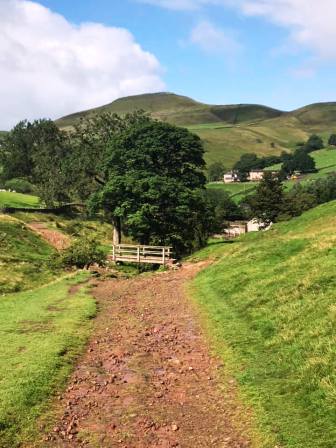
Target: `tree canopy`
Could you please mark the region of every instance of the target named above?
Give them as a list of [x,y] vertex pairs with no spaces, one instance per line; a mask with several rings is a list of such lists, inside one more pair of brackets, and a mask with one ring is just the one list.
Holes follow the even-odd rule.
[[303,173],[307,173],[312,172],[316,170],[316,164],[314,160],[306,151],[304,147],[300,147],[291,155],[287,154],[282,165],[282,170],[286,175],[290,175],[297,171]]
[[37,187],[39,196],[49,205],[65,202],[69,199],[69,180],[72,177],[68,171],[70,168],[68,161],[71,151],[69,138],[67,134],[59,130],[52,120],[37,120],[31,123],[27,121],[22,121],[15,126],[12,131],[6,134],[0,148],[0,152],[2,167],[1,179],[5,181],[15,178],[25,179]]
[[331,146],[336,146],[336,134],[331,134],[329,138],[328,143]]
[[278,217],[282,212],[284,204],[284,192],[283,185],[278,176],[274,176],[271,172],[265,172],[263,179],[258,185],[255,194],[248,197],[247,201],[251,210],[251,216],[258,219],[258,220],[266,225],[276,221]]
[[207,173],[208,181],[211,182],[222,180],[223,180],[223,177],[226,170],[224,166],[221,162],[213,162],[215,163],[210,164],[207,171],[209,171]]
[[90,199],[92,209],[102,208],[112,219],[117,227],[122,226],[123,232],[143,244],[173,245],[179,253],[188,252],[194,247],[204,243],[210,223],[210,215],[204,191],[206,181],[203,173],[204,165],[203,155],[204,151],[200,138],[187,130],[164,123],[151,120],[140,120],[122,131],[108,142],[101,175],[104,180]]

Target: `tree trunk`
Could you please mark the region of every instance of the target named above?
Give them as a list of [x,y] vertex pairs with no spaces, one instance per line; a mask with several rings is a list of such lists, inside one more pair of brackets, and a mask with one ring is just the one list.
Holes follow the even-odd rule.
[[117,245],[121,244],[121,221],[120,217],[114,217],[112,221],[113,221],[113,245]]

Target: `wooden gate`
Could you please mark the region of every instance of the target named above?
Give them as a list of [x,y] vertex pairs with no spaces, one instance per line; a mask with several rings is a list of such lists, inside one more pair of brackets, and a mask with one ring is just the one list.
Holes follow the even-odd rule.
[[158,264],[165,265],[173,260],[172,255],[172,248],[163,246],[153,246],[133,245],[122,244],[118,245],[112,245],[112,261],[116,262],[119,261],[138,263]]

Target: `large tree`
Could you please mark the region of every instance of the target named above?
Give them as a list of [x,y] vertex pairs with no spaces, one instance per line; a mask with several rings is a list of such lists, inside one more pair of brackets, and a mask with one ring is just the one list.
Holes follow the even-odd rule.
[[314,159],[307,153],[303,147],[300,147],[291,155],[287,157],[284,161],[282,166],[282,170],[286,175],[290,175],[297,171],[304,173],[314,172],[316,169],[316,164]]
[[102,209],[115,226],[115,243],[120,242],[121,230],[141,243],[148,244],[172,244],[179,253],[187,252],[203,243],[210,225],[211,216],[204,193],[205,179],[203,172],[205,166],[203,158],[204,150],[201,140],[187,130],[153,120],[142,113],[136,113],[122,118],[111,115],[96,118],[88,123],[83,122],[74,134],[75,147],[74,151],[77,168],[78,184],[82,194],[88,196],[91,209],[96,210]]
[[284,189],[281,180],[270,172],[265,172],[263,180],[260,182],[254,195],[248,197],[248,201],[251,211],[251,215],[256,218],[266,226],[271,223],[276,221],[278,216],[281,214],[284,206]]
[[310,136],[308,140],[304,146],[306,152],[312,152],[324,148],[324,144],[323,139],[319,136],[315,134],[314,134]]

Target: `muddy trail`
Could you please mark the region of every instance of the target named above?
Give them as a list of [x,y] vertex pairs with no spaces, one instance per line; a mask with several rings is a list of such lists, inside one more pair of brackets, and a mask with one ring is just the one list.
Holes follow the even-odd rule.
[[70,237],[57,230],[49,229],[46,223],[42,222],[33,222],[29,224],[28,223],[27,227],[39,235],[52,246],[57,250],[62,250],[68,248],[70,245],[71,241]]
[[175,447],[188,448],[208,447],[233,448],[249,447],[250,443],[233,425],[233,420],[241,411],[235,403],[235,381],[230,381],[224,391],[219,382],[219,378],[222,367],[219,360],[210,355],[206,340],[199,325],[196,311],[185,293],[185,284],[202,268],[202,264],[194,265],[190,264],[177,271],[125,280],[111,280],[98,283],[94,290],[99,308],[93,336],[85,353],[79,361],[65,393],[58,399],[58,418],[51,433],[44,437],[43,447],[74,447],[171,448]]

